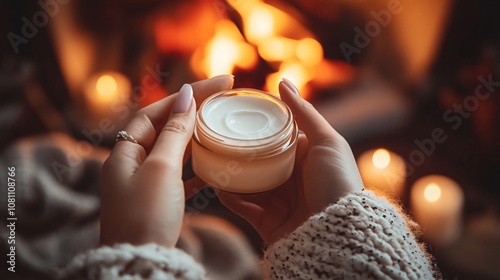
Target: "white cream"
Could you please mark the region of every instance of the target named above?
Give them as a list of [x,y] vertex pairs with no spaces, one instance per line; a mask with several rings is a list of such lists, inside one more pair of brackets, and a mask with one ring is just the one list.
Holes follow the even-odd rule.
[[286,112],[278,105],[271,100],[252,96],[246,96],[237,95],[226,98],[218,99],[206,105],[202,110],[203,117],[208,127],[217,133],[226,137],[245,140],[262,139],[275,134],[284,128],[287,120]]

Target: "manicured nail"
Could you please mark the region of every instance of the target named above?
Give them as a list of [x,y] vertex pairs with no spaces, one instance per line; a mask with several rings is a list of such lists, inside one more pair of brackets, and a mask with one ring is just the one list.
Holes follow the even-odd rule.
[[173,113],[175,114],[179,114],[186,113],[189,109],[192,102],[193,96],[193,90],[190,84],[184,84],[181,88],[176,98],[176,100],[173,109]]
[[300,94],[298,90],[292,82],[285,78],[282,78],[283,83],[293,92],[297,95],[301,96],[300,95]]
[[234,75],[230,74],[226,74],[222,75],[219,75],[211,78],[211,80],[218,79],[230,79],[231,81],[231,83],[227,85],[227,89],[231,89],[234,85]]
[[235,76],[231,74],[222,74],[224,75],[220,75],[212,77],[211,79],[226,78],[234,78]]

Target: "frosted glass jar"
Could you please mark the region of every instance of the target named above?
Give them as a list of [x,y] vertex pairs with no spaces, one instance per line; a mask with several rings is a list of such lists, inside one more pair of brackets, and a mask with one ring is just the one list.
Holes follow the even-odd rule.
[[298,129],[288,106],[276,96],[269,93],[253,89],[240,88],[219,92],[206,99],[201,105],[196,116],[196,121],[192,143],[192,164],[195,174],[214,188],[224,191],[238,193],[255,193],[267,191],[280,185],[290,178],[294,165],[298,133]]

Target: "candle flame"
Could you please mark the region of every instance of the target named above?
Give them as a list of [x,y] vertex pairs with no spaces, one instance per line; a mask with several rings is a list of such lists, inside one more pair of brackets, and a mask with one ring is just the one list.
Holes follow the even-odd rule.
[[385,149],[377,149],[374,153],[372,158],[372,162],[374,166],[380,169],[386,168],[390,163],[391,159],[389,152]]
[[430,202],[434,202],[438,200],[441,196],[441,190],[438,185],[434,183],[430,183],[425,189],[424,192],[424,196],[426,200]]
[[99,95],[100,99],[104,100],[104,101],[112,99],[115,97],[117,88],[117,83],[115,79],[110,75],[103,75],[97,80],[96,85],[96,90]]

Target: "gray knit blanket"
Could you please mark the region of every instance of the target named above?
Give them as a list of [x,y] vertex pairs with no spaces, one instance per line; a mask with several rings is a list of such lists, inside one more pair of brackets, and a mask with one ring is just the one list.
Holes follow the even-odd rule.
[[[9,252],[13,245],[15,249],[15,274],[2,267],[0,279],[51,279],[54,268],[65,263],[78,253],[84,252],[98,245],[99,235],[99,180],[102,164],[109,153],[107,150],[93,146],[84,141],[77,141],[63,134],[50,134],[21,140],[6,148],[0,158],[0,180],[2,184],[0,190],[0,218],[4,224],[9,214],[9,195],[7,185],[8,167],[15,167],[15,207],[14,211],[15,237],[15,244],[8,243],[11,232],[7,226],[0,226],[0,249],[4,258],[8,257],[2,252]],[[180,240],[177,247],[183,250],[200,262],[214,279],[261,279],[261,270],[256,257],[242,233],[232,225],[219,218],[200,215],[187,216]]]

